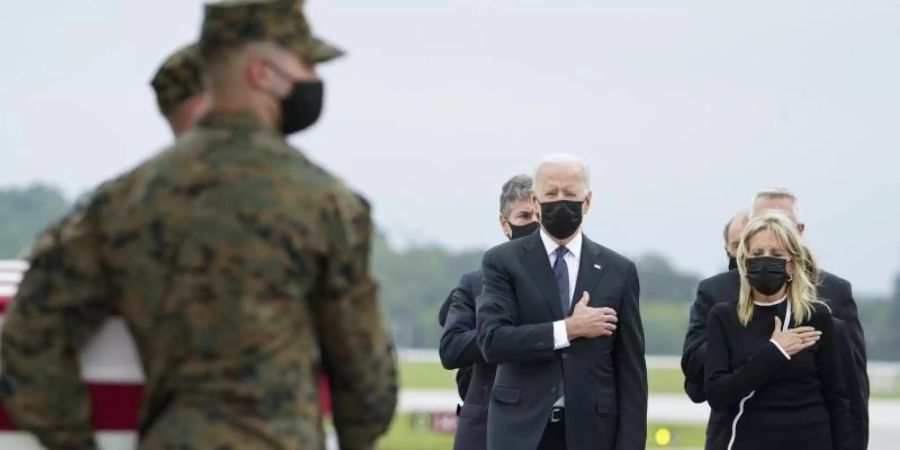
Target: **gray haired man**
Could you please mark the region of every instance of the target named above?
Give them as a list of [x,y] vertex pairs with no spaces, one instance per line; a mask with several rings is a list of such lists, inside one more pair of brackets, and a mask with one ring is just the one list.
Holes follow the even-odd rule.
[[[868,408],[869,384],[866,369],[867,360],[864,336],[850,282],[824,270],[819,274],[818,297],[830,306],[835,322],[835,329],[840,336],[839,341],[846,344],[842,349],[845,369],[844,378],[849,396],[852,422],[853,449],[865,449],[868,441]],[[694,402],[699,403],[706,401],[705,384],[705,372],[707,320],[709,312],[715,304],[737,300],[740,287],[740,276],[737,270],[730,270],[701,281],[698,286],[696,299],[691,309],[688,331],[685,340],[682,361],[682,369],[685,376],[685,391]],[[797,214],[797,197],[783,187],[759,192],[754,197],[749,215],[750,219],[769,210],[777,210],[785,214],[796,224],[798,232],[802,235],[806,227]],[[713,411],[710,420],[720,420],[718,411]]]
[[[462,276],[458,287],[451,292],[442,309],[441,325],[445,327],[440,343],[440,355],[442,363],[446,369],[458,369],[457,380],[460,397],[465,400],[460,413],[459,424],[454,444],[454,450],[485,450],[487,443],[487,408],[497,366],[486,363],[476,341],[476,298],[482,291],[483,273],[479,270]],[[499,220],[502,232],[510,239],[515,239],[533,234],[539,229],[539,217],[533,197],[531,176],[518,175],[505,182],[501,190]]]
[[[827,303],[835,320],[835,329],[841,342],[845,344],[844,353],[844,378],[849,396],[852,421],[853,448],[867,449],[869,421],[868,404],[870,391],[867,370],[867,356],[864,333],[859,317],[850,282],[830,272],[821,270],[817,292],[819,299]],[[807,227],[798,214],[798,198],[789,190],[782,187],[759,192],[754,198],[750,214],[751,218],[767,211],[774,210],[784,213],[795,223],[799,233],[803,235]]]
[[749,210],[741,210],[726,223],[723,234],[726,252],[729,261],[728,270],[735,270],[737,267],[736,255],[741,236],[748,222],[749,216]]

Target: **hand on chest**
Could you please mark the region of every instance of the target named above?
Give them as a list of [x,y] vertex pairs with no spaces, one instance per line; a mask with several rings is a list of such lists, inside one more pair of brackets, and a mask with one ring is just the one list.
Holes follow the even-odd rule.
[[543,322],[549,319],[559,320],[569,316],[578,302],[585,293],[589,294],[588,306],[596,308],[605,307],[612,308],[618,311],[623,297],[624,283],[614,275],[612,270],[599,263],[583,260],[576,271],[570,268],[565,272],[559,270],[555,272],[549,266],[537,271],[525,272],[516,281],[515,288],[520,317],[523,322]]
[[[731,351],[731,365],[736,368],[745,365],[762,347],[775,345],[770,342],[773,328],[769,325],[774,318],[768,316],[763,320],[754,319],[748,327],[737,327],[738,332],[728,338]],[[816,365],[816,356],[820,348],[820,343],[816,343],[810,347],[802,350],[798,353],[794,354],[779,375],[784,376],[791,376],[804,373],[810,370],[814,370]]]

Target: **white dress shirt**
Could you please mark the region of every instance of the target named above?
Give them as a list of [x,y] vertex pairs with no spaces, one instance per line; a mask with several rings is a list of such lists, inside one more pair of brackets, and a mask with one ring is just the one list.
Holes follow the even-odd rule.
[[[580,263],[580,257],[582,249],[583,236],[580,229],[571,241],[565,246],[568,251],[564,256],[564,260],[567,265],[569,277],[569,294],[570,304],[579,300],[574,298],[577,279]],[[554,349],[562,349],[570,346],[567,334],[564,320],[560,320],[553,323],[554,335]],[[548,255],[548,259],[551,269],[554,265],[556,261],[555,251],[559,246],[545,230],[541,227],[540,235],[546,251]],[[563,316],[568,316],[568,311],[563,311]]]
[[[574,298],[577,279],[579,269],[583,238],[582,231],[579,229],[573,239],[565,245],[568,251],[564,256],[568,271],[570,310],[573,302],[577,302],[579,299]],[[570,346],[565,324],[565,319],[553,322],[554,346],[555,350],[566,348]],[[540,236],[546,251],[548,255],[548,259],[551,269],[554,265],[556,261],[555,251],[559,246],[545,230],[541,227],[540,232]],[[565,407],[565,398],[563,394],[554,405],[554,407]],[[563,311],[564,318],[568,316],[569,311]]]

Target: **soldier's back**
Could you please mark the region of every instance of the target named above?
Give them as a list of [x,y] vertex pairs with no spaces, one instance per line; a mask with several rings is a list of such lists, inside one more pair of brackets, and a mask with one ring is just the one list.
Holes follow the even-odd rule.
[[353,234],[367,235],[368,208],[333,178],[286,144],[274,130],[259,129],[252,118],[238,114],[214,117],[169,148],[132,171],[101,188],[92,201],[110,283],[117,288],[116,308],[128,323],[138,345],[146,373],[147,399],[144,407],[142,448],[320,448],[322,440],[314,368],[319,352],[317,325],[312,309],[325,293],[322,283],[336,240],[354,239]]

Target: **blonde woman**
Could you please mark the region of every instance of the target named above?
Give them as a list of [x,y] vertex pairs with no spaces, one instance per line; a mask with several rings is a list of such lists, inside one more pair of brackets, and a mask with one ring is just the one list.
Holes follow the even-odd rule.
[[737,255],[741,282],[739,301],[716,305],[711,311],[708,322],[708,352],[706,364],[706,391],[710,406],[721,413],[709,425],[707,450],[850,450],[848,399],[843,382],[839,347],[828,307],[816,299],[816,285],[819,271],[811,252],[803,245],[793,223],[784,215],[773,212],[750,220],[742,236]]

